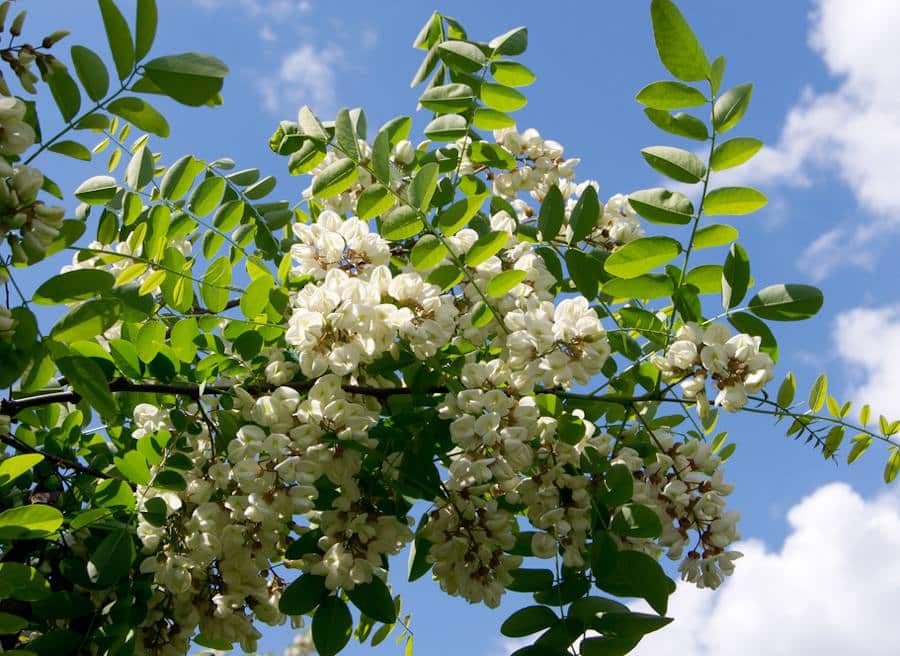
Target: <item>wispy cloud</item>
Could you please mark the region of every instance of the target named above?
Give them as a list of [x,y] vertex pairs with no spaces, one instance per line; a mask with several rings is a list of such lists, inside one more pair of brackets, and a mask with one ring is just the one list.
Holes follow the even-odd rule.
[[305,44],[284,56],[275,75],[262,78],[259,82],[258,86],[265,108],[274,114],[292,115],[300,105],[309,104],[317,113],[328,114],[335,110],[336,100],[335,81],[338,77],[336,67],[344,60],[344,50],[333,43],[321,49],[309,44]]

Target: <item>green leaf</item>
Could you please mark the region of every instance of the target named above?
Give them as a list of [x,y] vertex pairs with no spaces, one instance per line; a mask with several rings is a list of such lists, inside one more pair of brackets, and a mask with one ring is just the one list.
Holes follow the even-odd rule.
[[312,627],[312,634],[314,645],[319,656],[335,656],[348,643],[352,633],[353,619],[349,609],[343,600],[335,596],[329,596],[321,603],[313,616]]
[[103,205],[114,198],[118,189],[115,179],[109,176],[95,176],[85,181],[75,190],[74,195],[81,201],[90,205]]
[[710,63],[699,41],[675,4],[670,0],[651,0],[651,15],[656,46],[661,61],[668,71],[677,78],[686,81],[698,81],[706,79],[710,74]]
[[741,119],[747,110],[752,94],[752,84],[745,83],[736,86],[722,94],[715,102],[713,110],[713,123],[715,130],[719,133],[724,133],[733,128]]
[[68,122],[77,114],[81,106],[81,95],[78,87],[65,68],[52,68],[50,73],[47,76],[47,83],[50,89],[55,102],[60,111],[64,121]]
[[792,404],[796,391],[796,380],[793,373],[789,372],[779,388],[777,395],[777,404],[782,407],[787,408]]
[[433,235],[425,235],[416,243],[410,253],[410,262],[416,270],[427,270],[435,267],[446,257],[448,250],[442,241]]
[[500,112],[507,112],[516,111],[524,107],[527,103],[527,98],[520,92],[510,87],[498,84],[488,83],[481,83],[479,98],[489,107]]
[[388,624],[394,623],[397,618],[397,611],[388,586],[378,576],[373,576],[371,582],[358,584],[351,590],[346,590],[347,595],[352,603],[363,613],[374,620]]
[[356,133],[350,116],[349,109],[343,107],[338,113],[335,120],[335,138],[338,148],[342,151],[345,156],[358,163],[360,159]]
[[133,124],[139,129],[161,137],[168,137],[170,130],[166,119],[154,108],[142,99],[130,96],[117,98],[107,106],[107,110]]
[[183,104],[190,106],[200,106],[215,100],[223,87],[224,79],[228,72],[228,67],[220,60],[207,54],[195,52],[188,52],[179,54],[160,57],[147,62],[144,66],[145,75],[165,94]]
[[504,246],[508,240],[510,235],[504,231],[491,231],[479,237],[466,254],[465,259],[466,265],[474,268],[499,252]]
[[601,209],[596,188],[592,185],[588,185],[583,191],[571,213],[569,218],[572,234],[569,243],[574,244],[587,237],[596,226],[601,215]]
[[468,128],[467,122],[465,118],[458,114],[447,114],[438,117],[433,120],[425,127],[424,132],[429,139],[436,142],[444,142],[455,141],[466,135]]
[[525,270],[511,269],[500,273],[490,280],[486,287],[486,293],[492,297],[500,297],[507,293],[526,278],[526,274]]
[[410,184],[408,192],[410,204],[415,208],[427,213],[433,195],[437,187],[438,175],[438,164],[434,162],[430,162],[423,165],[415,174]]
[[624,464],[617,464],[612,466],[602,481],[602,485],[597,488],[598,499],[609,507],[616,507],[628,502],[633,497],[634,483],[634,479],[629,469]]
[[199,333],[197,318],[189,317],[177,321],[172,328],[170,335],[170,344],[176,355],[183,362],[191,362],[197,354],[197,345],[193,342]]
[[52,152],[59,153],[78,160],[87,161],[91,161],[91,152],[83,145],[74,141],[66,140],[53,143],[48,149]]
[[706,168],[702,161],[694,154],[688,151],[678,148],[662,146],[655,146],[642,149],[641,154],[651,167],[664,175],[680,182],[689,183],[697,183],[703,178],[706,172]]
[[507,590],[518,592],[537,592],[552,587],[554,583],[554,573],[548,569],[540,569],[518,568],[509,572],[513,579],[512,583],[507,586]]
[[188,201],[188,207],[191,212],[197,216],[202,218],[210,214],[219,204],[222,200],[224,195],[226,185],[225,180],[217,176],[210,176],[202,181],[193,191]]
[[190,189],[197,175],[203,170],[204,166],[190,155],[186,155],[176,161],[168,168],[161,181],[160,188],[162,197],[173,202],[180,200]]
[[809,408],[813,412],[819,412],[825,404],[828,388],[828,380],[826,374],[821,374],[816,379],[810,391],[808,401]]
[[900,450],[896,447],[891,447],[891,454],[886,464],[884,471],[884,480],[887,485],[894,481],[900,469]]
[[358,218],[364,220],[379,216],[391,208],[394,204],[394,198],[389,189],[378,183],[374,183],[365,189],[358,198],[356,210]]
[[657,538],[662,532],[662,525],[655,511],[645,506],[632,503],[620,507],[611,524],[611,529],[623,537],[642,538]]
[[113,0],[98,0],[107,37],[119,79],[124,81],[133,70],[135,59],[134,47],[129,26]]
[[39,454],[25,454],[8,457],[0,462],[0,487],[4,486],[16,479],[44,460],[44,456]]
[[722,289],[722,275],[723,267],[720,265],[701,265],[690,270],[684,278],[685,283],[696,287],[699,294],[721,293]]
[[29,602],[36,601],[46,598],[51,592],[50,585],[44,576],[35,568],[15,562],[0,562],[0,599],[16,599]]
[[[0,611],[0,635],[9,635],[18,633],[29,625],[29,621],[16,615]],[[13,650],[13,653],[22,653],[21,650]]]
[[534,605],[517,610],[504,621],[500,629],[501,634],[508,637],[524,637],[545,629],[556,623],[559,618],[549,607],[541,605]]
[[342,158],[325,167],[321,172],[317,174],[313,182],[312,189],[313,195],[322,199],[326,199],[341,193],[351,187],[358,178],[358,168],[356,163],[348,158]]
[[535,74],[525,66],[520,63],[512,61],[496,61],[491,64],[491,73],[495,80],[504,85],[512,87],[523,87],[532,84],[536,78]]
[[853,439],[853,444],[847,458],[847,465],[851,464],[854,462],[867,451],[872,442],[872,438],[870,436],[863,434],[858,434]]
[[55,323],[50,334],[57,340],[65,343],[92,338],[104,332],[115,324],[120,315],[120,302],[115,299],[99,299],[87,301],[71,310]]
[[268,274],[262,274],[250,283],[250,284],[242,295],[240,301],[240,308],[242,312],[247,318],[252,319],[261,314],[269,302],[269,293],[274,286],[274,278]]
[[126,451],[122,457],[115,456],[113,460],[119,473],[127,480],[138,485],[146,485],[150,483],[151,479],[151,473],[146,458],[137,451]]
[[615,279],[603,284],[602,289],[603,293],[616,298],[627,299],[625,298],[653,299],[667,297],[671,295],[674,289],[674,285],[671,278],[664,274],[645,274],[629,279]]
[[661,110],[669,110],[700,106],[707,102],[707,98],[695,88],[679,82],[671,81],[661,81],[649,84],[638,92],[635,99],[640,103],[651,108]]
[[109,346],[110,354],[117,367],[125,376],[136,379],[141,377],[141,372],[140,363],[135,345],[130,341],[122,339],[114,339],[109,341]]
[[443,292],[453,287],[463,279],[463,272],[454,264],[447,264],[435,268],[428,276],[426,280],[432,284],[438,285]]
[[118,408],[116,401],[111,392],[104,371],[97,362],[91,358],[80,356],[67,356],[56,360],[56,364],[61,374],[66,377],[68,383],[79,395],[105,418],[111,418],[117,416]]
[[424,108],[439,113],[453,113],[464,112],[470,109],[474,103],[475,95],[471,87],[465,84],[453,83],[429,88],[420,96],[419,101]]
[[816,288],[811,286],[798,284],[779,284],[767,287],[750,299],[748,306],[752,313],[761,318],[776,321],[795,321],[807,319],[817,314],[823,305],[824,299],[822,292]]
[[[144,145],[133,155],[126,169],[125,176],[125,182],[135,190],[139,190],[146,186],[153,179],[155,164],[152,153],[148,147]],[[138,200],[136,205],[140,206],[140,201]]]
[[57,508],[42,504],[31,504],[8,509],[0,513],[0,540],[18,540],[42,538],[52,534],[62,525],[63,515]]
[[544,240],[550,240],[556,237],[559,233],[565,219],[565,203],[558,186],[552,184],[546,193],[540,208],[538,222],[538,226]]
[[51,305],[85,300],[101,294],[112,289],[114,281],[113,277],[109,272],[99,269],[75,269],[52,277],[40,285],[34,293],[32,302],[43,305]]
[[92,551],[87,566],[87,573],[90,580],[97,585],[108,586],[114,583],[128,574],[135,558],[135,550],[131,532],[125,529],[118,529],[108,533],[104,539],[96,549]]
[[597,623],[597,630],[605,634],[619,636],[628,639],[638,639],[646,634],[660,629],[672,622],[672,618],[662,617],[655,615],[627,611],[625,612],[608,612],[603,614]]
[[279,604],[279,610],[286,615],[299,616],[311,612],[328,594],[328,589],[325,584],[325,577],[306,573],[295,580],[283,591]]
[[464,41],[456,40],[450,40],[439,44],[437,47],[437,54],[445,64],[453,70],[465,73],[473,73],[480,70],[485,62],[485,57],[483,52],[475,45]]
[[414,236],[420,232],[424,226],[424,224],[414,209],[405,205],[400,205],[382,217],[381,234],[385,239],[392,241],[406,239]]
[[839,425],[837,426],[833,426],[826,435],[825,442],[823,449],[823,456],[826,458],[830,458],[839,449],[845,435],[845,427]]
[[679,242],[671,238],[663,236],[652,236],[638,239],[627,243],[610,255],[605,264],[606,272],[621,278],[634,278],[674,259],[683,251]]
[[765,206],[768,201],[765,195],[755,189],[747,187],[725,187],[711,190],[704,199],[704,210],[709,216],[728,215],[745,215],[753,212]]
[[136,346],[139,359],[143,362],[148,364],[154,360],[155,356],[159,353],[160,347],[165,341],[166,333],[166,329],[165,325],[157,321],[152,321],[143,324],[139,329]]
[[505,149],[500,146],[483,141],[474,141],[468,145],[468,154],[471,161],[476,164],[484,164],[491,168],[513,170],[517,167],[514,157]]
[[474,114],[473,124],[476,128],[484,130],[498,130],[515,126],[515,120],[506,114],[490,108],[477,108]]
[[135,45],[135,59],[139,61],[150,51],[155,38],[157,27],[158,17],[158,13],[156,5],[156,0],[138,0],[137,7]]
[[243,195],[250,200],[257,200],[263,198],[273,191],[277,184],[277,179],[273,176],[266,176],[255,183],[249,186],[244,190]]
[[692,220],[694,209],[692,204],[686,196],[678,192],[674,192],[661,188],[654,188],[635,192],[629,196],[629,202],[634,210],[643,218],[651,222],[663,224],[686,225]]
[[716,147],[710,159],[710,168],[715,171],[719,171],[729,169],[741,165],[753,157],[763,147],[763,142],[755,138],[742,137],[729,140]]
[[644,113],[651,122],[662,130],[675,135],[700,141],[709,140],[709,134],[705,123],[699,119],[684,112],[671,113],[667,111],[650,108],[645,108]]
[[596,253],[589,254],[573,248],[568,248],[565,253],[564,257],[568,270],[569,275],[579,292],[588,299],[593,299],[597,295],[600,282],[608,279],[609,277],[604,270],[604,260],[598,257]]
[[726,64],[726,60],[724,56],[718,56],[712,63],[709,78],[713,95],[717,95],[719,92],[724,74]]
[[496,55],[514,56],[522,54],[526,50],[528,41],[528,35],[527,28],[523,27],[517,27],[491,40],[488,45]]
[[750,266],[749,257],[743,248],[735,242],[731,247],[725,261],[722,271],[722,303],[725,310],[735,307],[743,300],[750,283]]
[[712,224],[699,228],[696,232],[694,238],[694,249],[701,249],[725,245],[737,239],[739,235],[738,231],[731,226],[723,224]]

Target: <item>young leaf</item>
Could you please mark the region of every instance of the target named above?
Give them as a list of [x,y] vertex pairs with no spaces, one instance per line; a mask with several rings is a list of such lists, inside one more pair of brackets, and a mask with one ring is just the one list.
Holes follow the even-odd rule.
[[819,412],[822,408],[826,400],[828,387],[828,380],[826,374],[821,374],[816,379],[810,391],[808,402],[809,407],[812,412]]
[[117,73],[120,80],[125,80],[133,70],[135,59],[134,46],[128,24],[113,0],[98,0],[107,36]]
[[526,271],[517,269],[510,269],[497,274],[494,278],[490,280],[486,287],[487,294],[492,297],[498,297],[503,296],[524,280],[526,276]]
[[488,107],[501,112],[509,112],[516,111],[524,107],[527,103],[527,98],[520,92],[512,88],[503,85],[490,83],[482,83],[480,89],[480,98]]
[[119,97],[107,106],[107,110],[131,123],[141,130],[163,137],[169,137],[170,128],[165,118],[157,110],[140,98],[134,97]]
[[706,79],[710,74],[710,63],[700,43],[676,5],[670,0],[651,0],[651,15],[655,41],[661,62],[674,76],[684,81],[698,81]]
[[788,408],[792,404],[796,391],[796,380],[793,373],[789,372],[779,388],[777,395],[776,401],[778,405],[784,408]]
[[725,245],[737,239],[739,235],[738,231],[731,226],[722,224],[713,224],[699,228],[696,232],[694,239],[694,250]]
[[216,313],[224,310],[229,299],[229,290],[227,289],[231,284],[232,279],[231,264],[228,258],[220,257],[210,265],[204,275],[200,289],[201,297],[206,305],[206,309]]
[[509,238],[509,234],[504,231],[491,231],[479,237],[466,254],[465,259],[467,266],[474,268],[499,252],[504,246]]
[[501,84],[512,87],[522,87],[530,85],[535,81],[536,77],[532,71],[520,63],[511,61],[499,61],[491,63],[491,73],[495,80]]

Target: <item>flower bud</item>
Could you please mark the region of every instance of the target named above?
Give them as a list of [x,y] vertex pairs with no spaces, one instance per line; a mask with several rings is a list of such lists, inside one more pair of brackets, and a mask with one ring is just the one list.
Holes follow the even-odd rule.
[[413,162],[415,158],[415,151],[411,142],[404,139],[397,143],[394,149],[394,158],[397,163],[404,166]]
[[20,203],[24,204],[32,202],[36,198],[37,194],[44,182],[44,177],[40,170],[27,166],[21,166],[16,169],[12,179],[12,183],[13,189],[17,192]]
[[57,30],[44,38],[42,41],[42,48],[49,48],[67,36],[71,33],[69,30]]
[[20,36],[21,34],[22,28],[27,15],[27,11],[23,10],[16,16],[11,25],[10,29],[10,33],[14,36]]
[[531,546],[533,552],[536,557],[545,559],[552,558],[558,554],[558,543],[552,536],[544,532],[537,532],[532,538],[532,542]]

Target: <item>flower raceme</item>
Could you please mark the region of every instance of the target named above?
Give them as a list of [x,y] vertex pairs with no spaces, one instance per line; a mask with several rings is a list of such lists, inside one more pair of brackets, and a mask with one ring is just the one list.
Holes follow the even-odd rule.
[[[279,126],[268,143],[307,184],[295,199],[267,202],[276,181],[226,159],[206,163],[190,155],[168,164],[144,136],[125,146],[130,127],[162,133],[151,107],[135,96],[97,104],[118,118],[88,116],[83,126],[106,135],[94,152],[115,144],[109,170],[130,150],[124,181],[100,175],[79,186],[76,220],[40,199],[56,187],[25,155],[39,137],[22,99],[0,97],[0,235],[10,251],[0,266],[0,284],[15,292],[14,271],[67,247],[77,252],[30,300],[68,310],[50,331],[40,331],[26,298],[15,308],[11,292],[0,307],[0,355],[16,369],[17,398],[1,401],[0,437],[25,460],[0,462],[0,541],[61,537],[27,558],[53,581],[53,590],[86,601],[93,623],[68,623],[101,652],[183,656],[197,645],[256,651],[264,626],[313,624],[285,653],[335,655],[352,635],[378,643],[398,624],[412,647],[409,620],[390,588],[399,554],[410,551],[408,579],[429,574],[445,593],[496,608],[508,593],[533,592],[536,605],[510,616],[501,631],[515,638],[545,630],[538,647],[563,652],[581,636],[584,654],[633,649],[643,634],[665,625],[668,597],[676,588],[659,562],[668,558],[684,581],[716,589],[736,567],[739,513],[729,508],[724,464],[736,447],[714,432],[720,413],[748,410],[793,418],[788,434],[813,440],[829,456],[840,446],[848,412],[817,382],[808,412],[798,413],[790,374],[772,402],[763,389],[773,378],[777,348],[766,322],[808,318],[821,307],[821,292],[805,285],[773,285],[741,304],[750,284],[748,259],[730,225],[700,224],[701,216],[746,213],[765,203],[758,191],[739,187],[707,190],[711,173],[752,158],[755,139],[715,142],[742,116],[750,96],[744,85],[719,94],[723,63],[710,64],[671,0],[652,0],[662,62],[679,81],[654,82],[637,95],[652,122],[679,136],[713,141],[710,162],[670,146],[644,149],[648,165],[683,184],[705,184],[697,210],[685,195],[659,188],[600,197],[598,181],[579,177],[581,160],[534,129],[518,130],[512,117],[534,75],[515,59],[528,42],[523,27],[484,43],[469,40],[458,22],[434,13],[415,43],[429,52],[413,84],[428,83],[419,103],[433,115],[420,142],[412,139],[410,116],[390,120],[369,140],[363,110],[343,110],[324,124],[307,106]],[[218,61],[195,53],[143,63],[138,83],[122,74],[144,44],[156,4],[138,0],[143,36],[114,58],[125,91],[153,87],[187,104],[215,103],[196,84]],[[23,650],[61,628],[34,613],[16,639]],[[49,514],[66,509],[65,521],[10,526],[6,510]],[[724,264],[689,265],[693,251],[731,244]],[[850,459],[858,458],[875,436],[865,407]],[[590,590],[646,600],[657,615],[642,614]],[[95,236],[75,247],[94,206],[101,207]],[[673,109],[712,104],[710,125]],[[29,49],[20,47],[18,79],[32,86]],[[709,294],[721,294],[724,314],[706,321]],[[67,83],[56,78],[54,97],[68,116]],[[38,148],[82,153],[77,143],[51,141]],[[104,19],[121,34],[113,3],[103,0]],[[79,79],[97,62],[76,49]],[[900,472],[900,449],[894,448],[885,478]],[[690,237],[655,234],[688,225]],[[880,418],[885,440],[898,427]],[[705,80],[703,92],[681,83]]]

